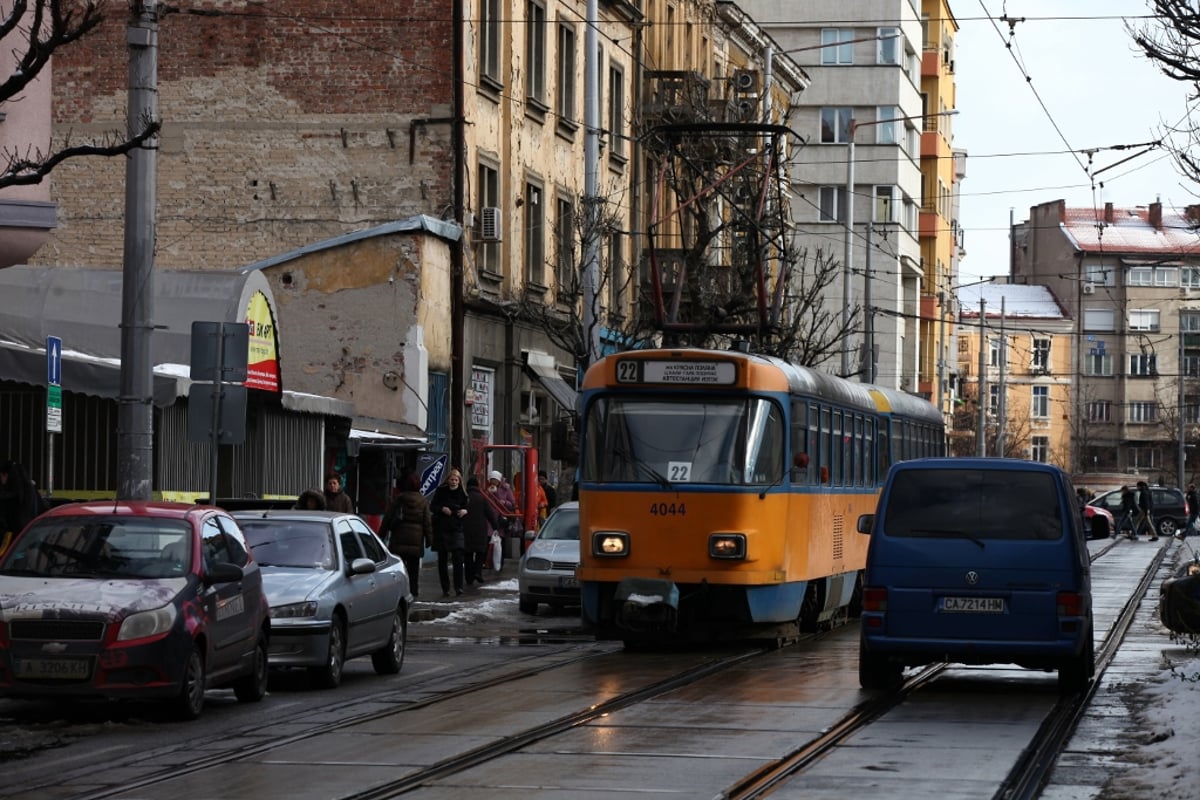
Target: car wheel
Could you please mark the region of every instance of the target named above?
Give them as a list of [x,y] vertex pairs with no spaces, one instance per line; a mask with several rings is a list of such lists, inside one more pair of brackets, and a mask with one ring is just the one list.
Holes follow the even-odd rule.
[[1058,687],[1060,695],[1072,695],[1085,690],[1094,673],[1094,648],[1090,629],[1088,635],[1088,640],[1083,653],[1061,664],[1058,671]]
[[1107,518],[1098,515],[1092,517],[1090,521],[1091,525],[1091,539],[1105,539],[1109,537],[1111,533],[1109,523]]
[[393,619],[391,634],[388,643],[384,648],[372,653],[372,663],[376,674],[395,674],[400,672],[403,664],[406,647],[406,639],[407,621],[403,608],[398,608]]
[[520,596],[518,606],[521,613],[531,615],[535,615],[539,605],[537,601],[525,596]]
[[326,664],[321,667],[311,668],[310,674],[322,688],[330,689],[338,687],[341,683],[345,658],[344,622],[340,616],[335,615],[330,628]]
[[1169,538],[1173,536],[1178,526],[1175,520],[1170,517],[1161,517],[1158,522],[1159,535],[1165,537]]
[[253,669],[251,673],[237,680],[233,686],[234,692],[238,701],[243,703],[260,702],[265,696],[267,691],[268,677],[268,644],[265,634],[260,633],[255,648]]
[[868,652],[860,641],[859,664],[859,682],[862,689],[869,690],[893,690],[901,684],[903,668],[900,664],[892,662],[882,656]]
[[191,651],[188,656],[180,691],[175,700],[172,709],[176,717],[183,720],[194,720],[199,717],[204,706],[206,683],[204,656],[199,643],[193,643]]

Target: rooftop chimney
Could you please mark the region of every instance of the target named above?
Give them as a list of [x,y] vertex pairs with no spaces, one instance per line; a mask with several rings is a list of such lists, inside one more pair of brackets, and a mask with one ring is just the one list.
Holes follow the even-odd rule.
[[1104,209],[1104,222],[1110,224],[1114,223],[1114,211],[1112,202],[1106,202]]
[[1161,202],[1155,202],[1149,205],[1149,222],[1156,230],[1161,231],[1162,229],[1162,207]]

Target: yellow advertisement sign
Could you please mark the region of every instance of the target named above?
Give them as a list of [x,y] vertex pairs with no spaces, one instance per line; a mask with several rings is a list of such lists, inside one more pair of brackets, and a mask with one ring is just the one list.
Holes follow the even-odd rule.
[[267,297],[261,292],[255,292],[249,301],[245,317],[249,328],[249,337],[246,387],[276,392],[280,390],[275,324]]

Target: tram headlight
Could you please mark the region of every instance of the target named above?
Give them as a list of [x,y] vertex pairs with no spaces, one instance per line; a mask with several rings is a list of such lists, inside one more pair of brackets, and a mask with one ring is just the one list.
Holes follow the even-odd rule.
[[629,533],[618,531],[599,531],[593,534],[592,541],[593,545],[592,549],[593,555],[604,557],[623,557],[629,554]]
[[714,533],[709,536],[709,544],[708,548],[709,556],[716,559],[731,560],[745,559],[747,548],[745,535],[740,533]]

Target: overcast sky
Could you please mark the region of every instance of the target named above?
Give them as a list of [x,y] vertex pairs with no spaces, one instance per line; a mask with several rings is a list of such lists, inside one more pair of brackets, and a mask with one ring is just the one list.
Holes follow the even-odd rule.
[[[1164,151],[1154,150],[1091,177],[1084,171],[1089,159],[1082,151],[1099,147],[1090,164],[1096,172],[1145,149],[1107,149],[1155,141],[1165,125],[1178,122],[1186,111],[1189,86],[1169,79],[1145,58],[1135,53],[1122,16],[1138,26],[1148,21],[1149,6],[1140,0],[956,0],[951,5],[959,24],[955,53],[958,115],[954,117],[954,146],[968,151],[967,176],[961,184],[960,222],[965,231],[966,258],[960,262],[959,283],[1008,272],[1008,222],[1028,220],[1030,206],[1063,198],[1069,207],[1138,206],[1161,200],[1165,206],[1180,207],[1200,200],[1200,188],[1183,180]],[[997,20],[1001,15],[1020,19],[1010,37],[1009,24]]]

